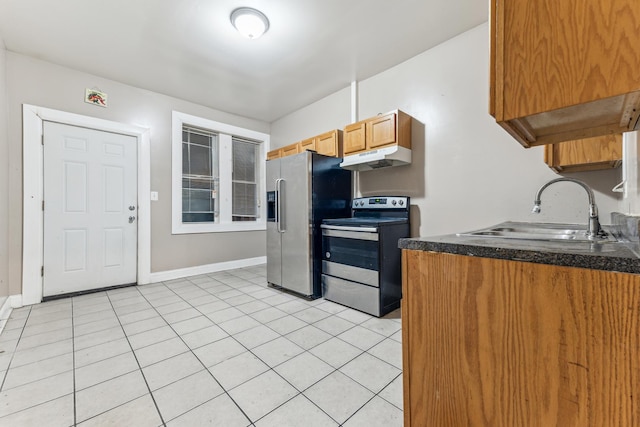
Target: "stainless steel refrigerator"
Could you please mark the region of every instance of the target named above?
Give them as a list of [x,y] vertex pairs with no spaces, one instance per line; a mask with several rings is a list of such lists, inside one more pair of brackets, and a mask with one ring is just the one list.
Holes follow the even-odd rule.
[[351,171],[340,169],[339,164],[341,159],[317,154],[313,152],[306,151],[295,155],[266,161],[267,192],[267,280],[271,285],[285,289],[310,298],[321,297],[322,288],[321,284],[322,238],[320,228],[321,221],[326,218],[350,217],[351,180]]

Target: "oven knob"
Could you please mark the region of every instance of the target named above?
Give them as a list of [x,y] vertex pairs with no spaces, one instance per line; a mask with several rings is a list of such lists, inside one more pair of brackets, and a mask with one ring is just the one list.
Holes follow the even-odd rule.
[[402,200],[399,201],[400,206],[402,206],[404,203],[404,201]]
[[359,203],[361,207],[362,206],[364,205],[364,201],[361,200]]
[[330,252],[326,252],[325,255],[326,258],[329,259],[330,259],[331,255]]
[[395,201],[397,200],[393,200],[392,203],[393,206],[395,206],[397,202]]

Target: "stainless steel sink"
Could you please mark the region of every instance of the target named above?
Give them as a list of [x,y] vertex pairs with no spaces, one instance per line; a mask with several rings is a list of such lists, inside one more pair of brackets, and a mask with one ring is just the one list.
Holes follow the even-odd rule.
[[608,243],[617,242],[617,239],[609,233],[602,237],[588,238],[587,233],[586,226],[575,224],[536,223],[514,222],[505,222],[495,226],[479,230],[462,233],[458,233],[458,236],[469,236],[529,240],[552,241],[585,242],[596,243]]

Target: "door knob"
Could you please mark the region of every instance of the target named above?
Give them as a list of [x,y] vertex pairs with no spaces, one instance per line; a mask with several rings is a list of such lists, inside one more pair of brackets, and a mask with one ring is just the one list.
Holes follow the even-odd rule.
[[134,205],[131,205],[127,208],[131,211],[134,211],[135,210],[135,206]]
[[129,222],[129,223],[133,223],[135,221],[136,217],[135,216],[131,216],[128,218]]

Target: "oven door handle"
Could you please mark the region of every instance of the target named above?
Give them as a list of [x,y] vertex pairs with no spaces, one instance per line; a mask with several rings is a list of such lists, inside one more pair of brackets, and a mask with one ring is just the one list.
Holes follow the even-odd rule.
[[321,227],[322,229],[335,230],[345,231],[364,232],[371,232],[375,233],[377,232],[377,228],[373,227],[358,227],[340,226],[336,226],[324,224],[322,224]]
[[354,227],[326,226],[322,225],[322,236],[361,240],[374,241],[378,241],[379,237],[376,228]]

